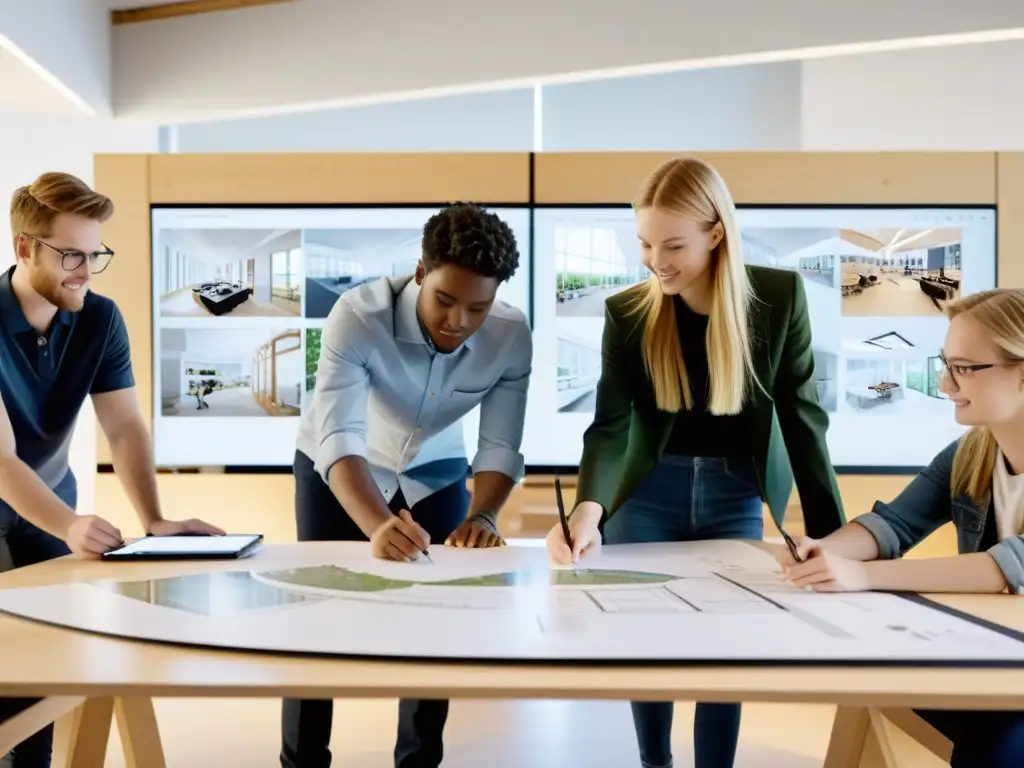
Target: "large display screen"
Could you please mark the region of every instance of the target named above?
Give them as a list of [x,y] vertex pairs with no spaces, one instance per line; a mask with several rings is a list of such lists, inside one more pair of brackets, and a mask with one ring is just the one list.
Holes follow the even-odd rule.
[[[953,405],[938,392],[939,355],[948,323],[942,307],[955,297],[996,286],[996,215],[993,209],[745,207],[739,213],[744,260],[748,263],[796,271],[803,277],[811,319],[818,395],[831,420],[827,439],[833,463],[841,468],[879,470],[921,467],[964,430],[955,423]],[[534,465],[578,465],[583,433],[592,420],[601,362],[600,350],[605,299],[645,278],[633,212],[628,208],[564,208],[535,210],[534,307],[535,354],[527,460]]]
[[[348,290],[374,278],[411,274],[419,260],[423,225],[438,209],[406,207],[386,208],[248,208],[156,207],[152,208],[154,345],[154,438],[156,463],[161,467],[231,466],[289,466],[293,462],[299,417],[315,385],[322,326],[335,301]],[[529,312],[530,286],[529,209],[488,206],[512,227],[521,251],[521,266],[514,278],[501,286],[498,297]],[[477,446],[478,409],[462,420],[470,457]]]
[[[293,459],[299,416],[315,385],[321,328],[334,302],[348,289],[381,276],[410,274],[419,259],[422,227],[436,207],[273,207],[269,208],[157,207],[152,210],[154,318],[154,434],[157,463],[162,467],[231,466],[289,466]],[[802,276],[810,307],[819,399],[831,418],[828,441],[834,465],[852,471],[886,471],[920,467],[964,430],[954,420],[952,404],[938,392],[939,354],[947,324],[942,308],[949,299],[996,285],[996,212],[989,208],[742,207],[739,214],[746,262],[796,271]],[[499,296],[533,316],[534,360],[523,449],[529,468],[576,467],[580,459],[583,433],[593,417],[605,298],[645,278],[633,214],[629,207],[534,207],[522,207],[488,206],[512,226],[521,250],[521,267],[514,279],[500,288]],[[471,458],[477,446],[478,408],[462,420],[467,454]]]

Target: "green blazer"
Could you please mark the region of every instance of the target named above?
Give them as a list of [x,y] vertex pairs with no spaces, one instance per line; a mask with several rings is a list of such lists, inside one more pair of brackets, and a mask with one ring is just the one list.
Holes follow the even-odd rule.
[[[754,386],[746,409],[756,430],[754,462],[761,494],[780,530],[795,480],[803,510],[807,535],[819,539],[846,523],[841,500],[826,442],[828,416],[818,401],[814,376],[811,326],[802,277],[793,271],[747,266],[755,298],[750,313],[755,368],[760,381],[770,396]],[[623,293],[607,299],[602,344],[602,373],[597,387],[595,419],[585,433],[576,501],[595,501],[604,507],[606,518],[618,511],[640,479],[656,465],[672,430],[677,415],[657,409],[642,355],[643,316],[627,313]]]

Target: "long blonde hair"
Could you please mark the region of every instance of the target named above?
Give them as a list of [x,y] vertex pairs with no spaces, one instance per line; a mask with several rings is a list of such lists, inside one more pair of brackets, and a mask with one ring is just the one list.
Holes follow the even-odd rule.
[[[743,408],[751,381],[756,381],[748,320],[753,294],[743,262],[734,203],[725,181],[712,166],[695,157],[681,157],[664,162],[644,180],[633,202],[635,211],[651,207],[694,218],[708,231],[720,223],[724,235],[711,254],[713,295],[706,339],[710,379],[709,411],[715,415],[736,414]],[[693,397],[678,336],[673,298],[664,294],[654,275],[634,288],[631,309],[646,316],[642,345],[646,368],[653,385],[657,408],[670,412],[692,409]]]
[[[986,330],[999,350],[1003,362],[1012,363],[1024,362],[1024,289],[994,289],[968,295],[946,305],[945,312],[950,320],[958,316],[969,317]],[[954,497],[964,493],[980,506],[986,504],[990,496],[998,446],[990,428],[986,426],[974,426],[961,438],[955,454],[951,480],[951,491]]]

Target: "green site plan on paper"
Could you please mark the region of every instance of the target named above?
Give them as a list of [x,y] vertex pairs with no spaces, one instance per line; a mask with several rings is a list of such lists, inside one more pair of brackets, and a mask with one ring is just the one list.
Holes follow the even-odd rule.
[[515,571],[437,581],[419,581],[394,579],[331,565],[263,572],[259,576],[278,583],[310,588],[352,592],[375,592],[406,589],[417,586],[428,587],[507,587],[538,584],[540,579],[552,586],[595,586],[657,584],[677,580],[678,576],[658,573],[618,570],[553,570],[549,572]]

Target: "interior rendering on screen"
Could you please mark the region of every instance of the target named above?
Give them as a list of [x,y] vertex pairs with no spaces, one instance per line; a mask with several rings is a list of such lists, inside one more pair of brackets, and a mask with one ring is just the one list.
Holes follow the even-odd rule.
[[[153,207],[154,431],[157,462],[161,467],[240,466],[286,466],[292,463],[299,417],[315,386],[322,327],[335,301],[348,290],[379,277],[411,274],[419,258],[422,226],[438,207],[163,207]],[[943,306],[958,296],[996,286],[996,214],[993,208],[742,207],[740,208],[743,256],[746,263],[797,271],[802,276],[811,315],[817,392],[830,420],[828,446],[836,466],[871,471],[919,467],[964,430],[954,420],[952,404],[938,391],[939,355],[947,325]],[[585,429],[593,419],[605,298],[646,278],[632,211],[627,207],[486,207],[505,219],[517,237],[521,256],[519,273],[499,289],[499,298],[524,310],[534,330],[534,359],[522,450],[529,468],[577,467]],[[468,457],[476,451],[479,408],[462,420]]]

